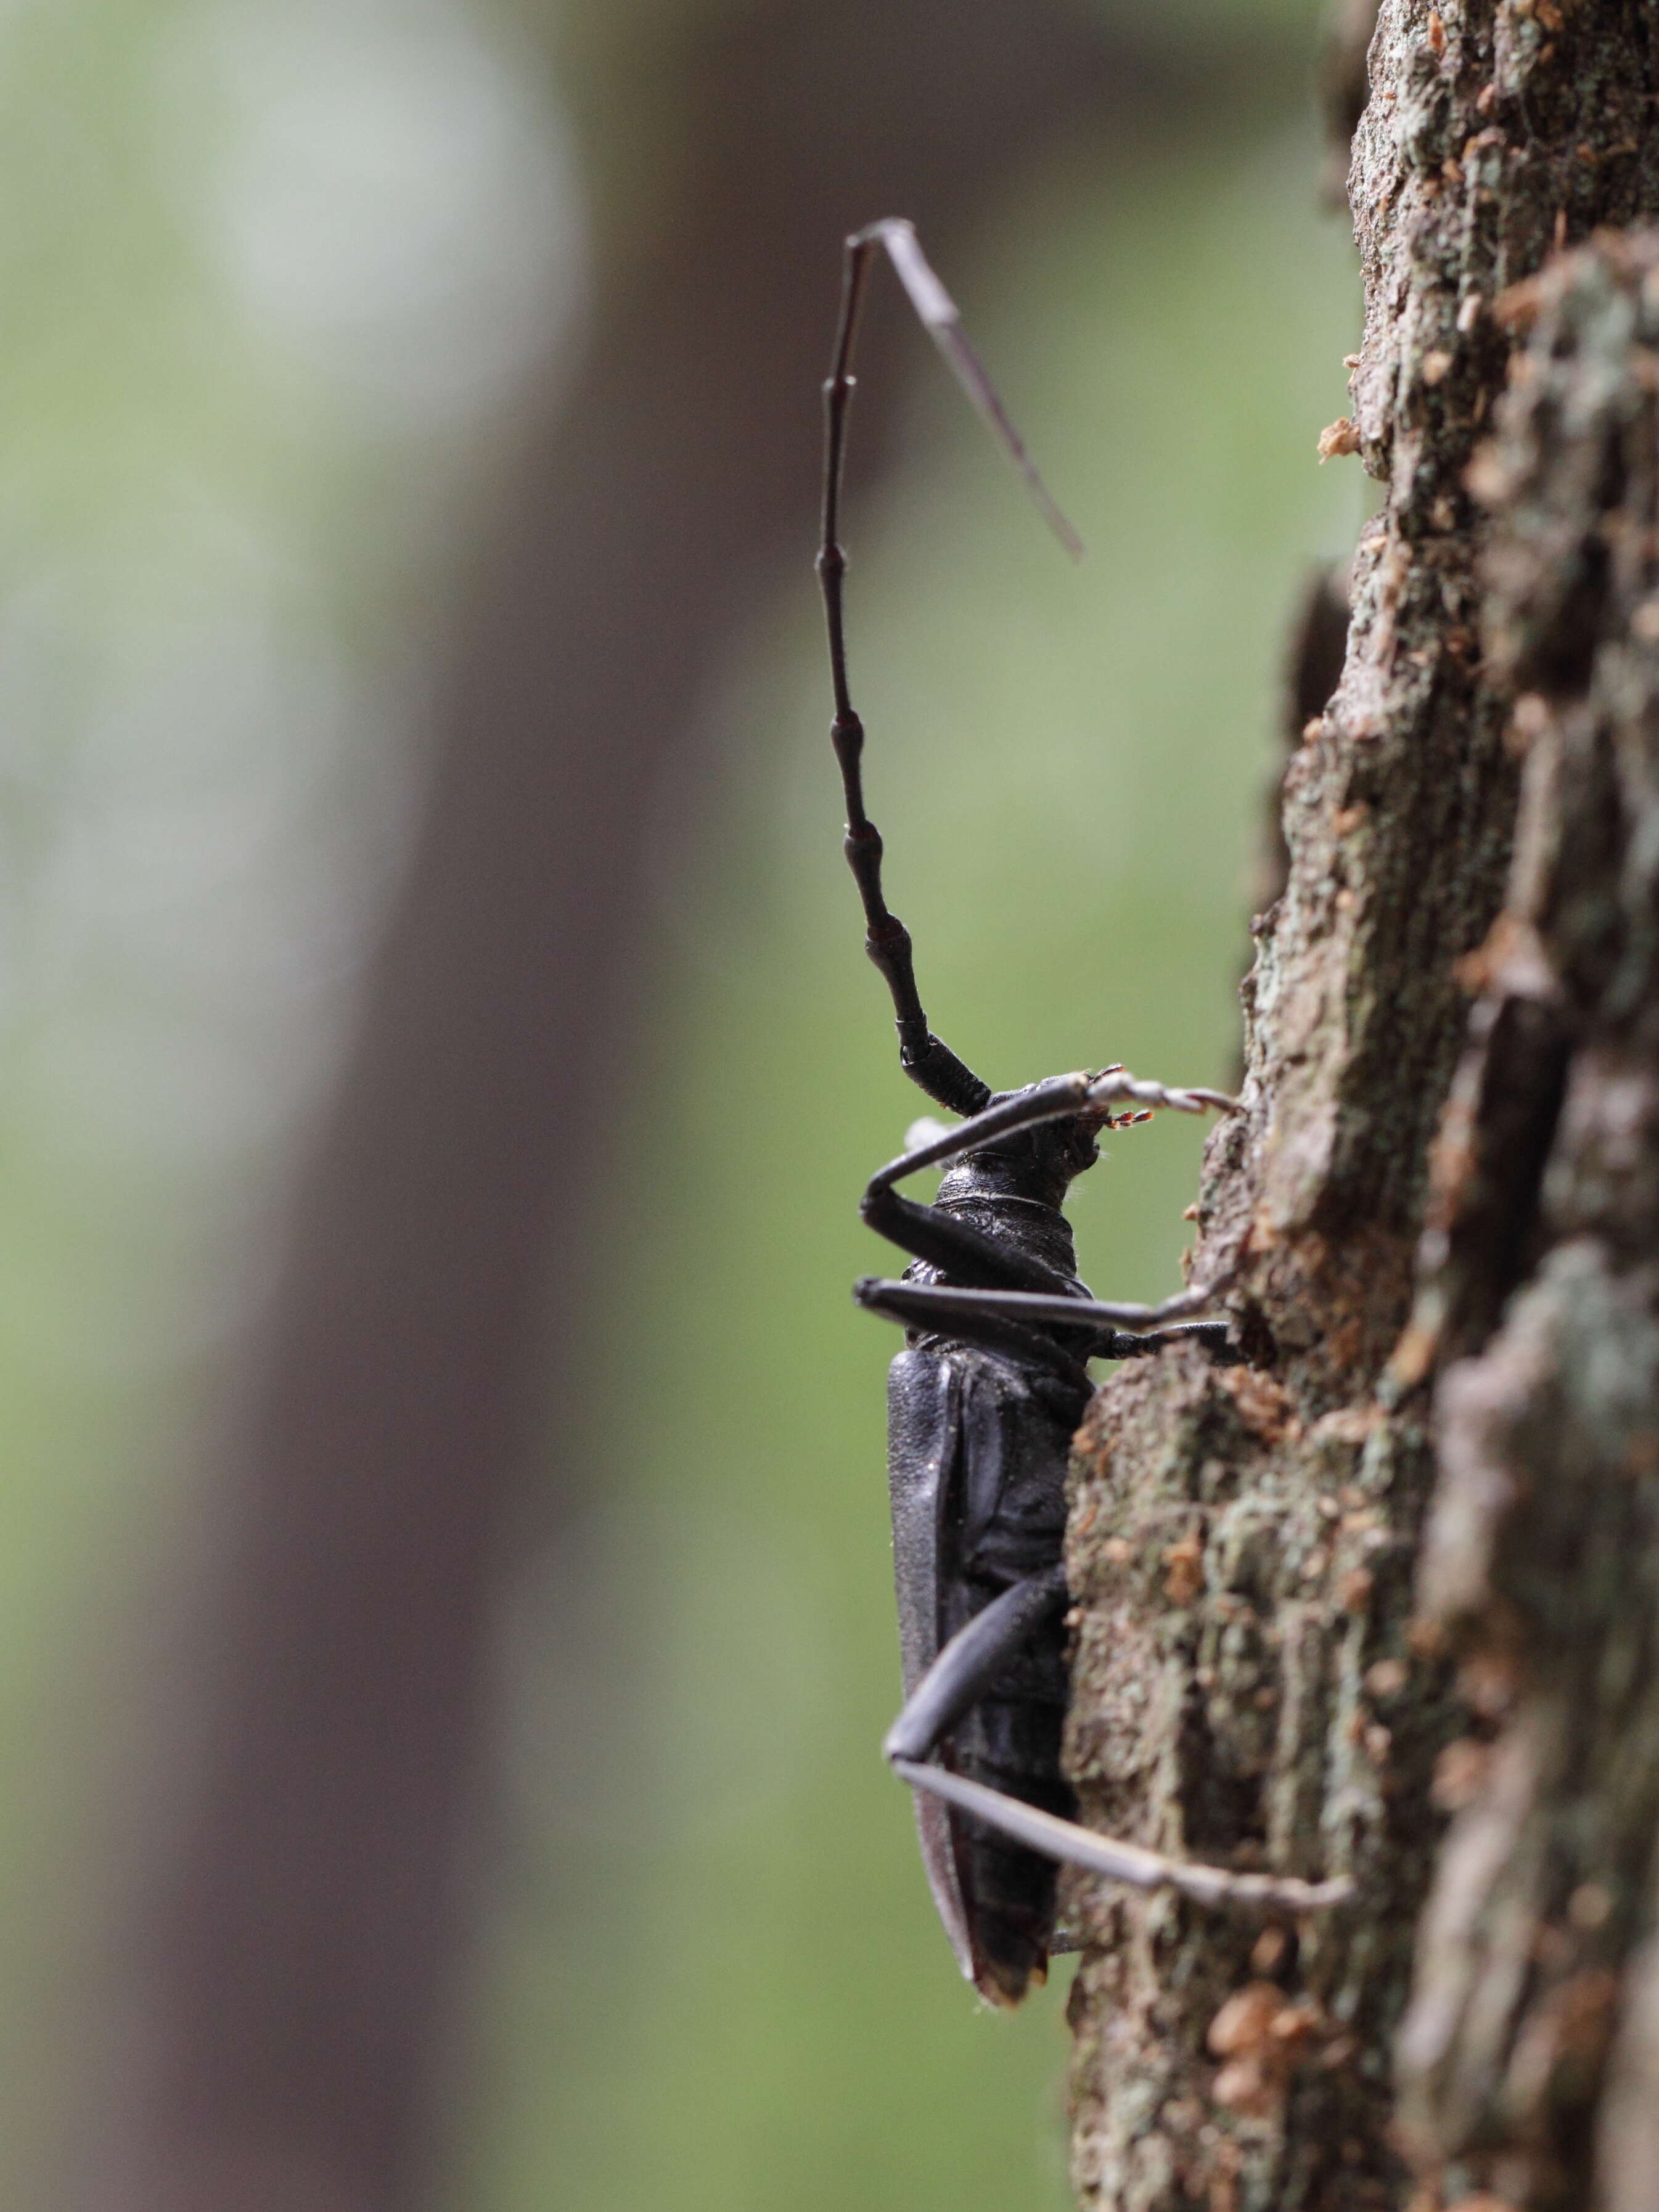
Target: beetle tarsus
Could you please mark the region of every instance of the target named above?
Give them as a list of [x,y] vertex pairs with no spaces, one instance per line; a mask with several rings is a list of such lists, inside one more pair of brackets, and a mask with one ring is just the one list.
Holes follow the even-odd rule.
[[1045,1856],[1081,1868],[1144,1891],[1168,1888],[1206,1906],[1263,1911],[1298,1912],[1329,1909],[1347,1900],[1353,1893],[1352,1882],[1344,1876],[1316,1882],[1295,1877],[1233,1870],[1174,1859],[1147,1848],[1109,1838],[932,1764],[896,1758],[890,1761],[893,1770],[914,1787],[927,1790]]

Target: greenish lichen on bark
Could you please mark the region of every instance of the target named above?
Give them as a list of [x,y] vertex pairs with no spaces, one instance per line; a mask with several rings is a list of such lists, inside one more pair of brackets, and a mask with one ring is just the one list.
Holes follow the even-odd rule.
[[[1370,98],[1356,137],[1351,190],[1366,289],[1365,340],[1354,381],[1354,441],[1386,499],[1359,544],[1344,675],[1285,778],[1289,875],[1247,979],[1245,1112],[1217,1129],[1206,1158],[1193,1279],[1219,1283],[1249,1366],[1218,1371],[1187,1350],[1121,1374],[1100,1394],[1079,1438],[1067,1564],[1077,1608],[1070,1765],[1090,1820],[1188,1855],[1356,1876],[1355,1904],[1293,1930],[1261,1930],[1164,1899],[1139,1905],[1075,1885],[1075,1911],[1091,1942],[1074,1989],[1073,2172],[1083,2202],[1120,2212],[1277,2212],[1406,2205],[1439,2157],[1437,2091],[1416,2092],[1415,2177],[1403,2159],[1392,2053],[1448,1804],[1471,1783],[1468,1709],[1455,1697],[1443,1634],[1415,1618],[1414,1587],[1435,1472],[1436,1365],[1477,1346],[1514,1286],[1462,1264],[1443,1155],[1423,1285],[1413,1272],[1430,1207],[1430,1147],[1470,1029],[1469,991],[1505,890],[1520,781],[1511,707],[1524,672],[1482,637],[1483,550],[1496,528],[1485,447],[1550,253],[1596,227],[1659,212],[1659,27],[1645,5],[1385,0],[1370,58]],[[1533,1231],[1476,1174],[1463,1195],[1511,1271],[1533,1255]],[[1553,1123],[1535,1085],[1493,1119],[1537,1171]],[[1525,1012],[1496,1023],[1513,1071],[1551,1062]],[[1489,1664],[1464,1686],[1508,1695]]]
[[1524,754],[1523,799],[1508,898],[1469,975],[1482,988],[1437,1149],[1415,1331],[1451,1353],[1435,1392],[1442,1464],[1420,1577],[1424,1616],[1455,1637],[1486,1688],[1489,1724],[1468,1738],[1468,1797],[1443,1851],[1401,2047],[1405,2137],[1433,2184],[1492,2189],[1519,2212],[1559,2212],[1586,2203],[1642,2212],[1658,2192],[1644,2004],[1625,2005],[1626,1971],[1653,1932],[1659,1753],[1659,234],[1604,234],[1548,271],[1525,301],[1536,322],[1476,483],[1494,512],[1486,562],[1486,661],[1518,687],[1512,741]]

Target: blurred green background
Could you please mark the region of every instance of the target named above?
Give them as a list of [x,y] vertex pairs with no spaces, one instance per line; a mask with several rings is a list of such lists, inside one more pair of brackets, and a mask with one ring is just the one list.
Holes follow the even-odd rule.
[[[0,2033],[15,2108],[0,2128],[0,2201],[46,2203],[72,2106],[123,1842],[111,1784],[133,1719],[124,1656],[190,1525],[186,1468],[268,1260],[287,1173],[337,1054],[348,994],[417,800],[421,703],[525,408],[562,374],[582,310],[661,190],[675,38],[744,0],[683,0],[576,19],[477,0],[15,0],[0,21],[0,250],[8,310],[0,368],[0,1000],[6,1045],[1,1208]],[[591,1505],[569,1540],[526,1557],[502,1611],[497,1803],[479,1853],[483,1921],[442,2199],[473,2209],[1060,2205],[1064,1981],[1009,2021],[975,2009],[931,1913],[904,1800],[877,1756],[897,1686],[883,1466],[884,1368],[896,1342],[849,1304],[852,1277],[892,1264],[858,1224],[856,1194],[915,1114],[843,866],[811,550],[804,543],[728,647],[674,787],[641,797],[653,815],[652,1057],[617,1128],[616,1200],[585,1325]],[[881,486],[852,500],[850,627],[872,803],[935,1026],[996,1084],[1115,1059],[1170,1080],[1224,1081],[1237,1046],[1235,984],[1289,607],[1306,566],[1352,543],[1358,477],[1315,465],[1316,434],[1341,408],[1358,299],[1346,228],[1315,208],[1311,0],[1152,0],[1117,9],[1144,43],[1227,41],[1250,63],[1186,117],[1054,138],[943,273],[1089,556],[1067,566],[915,333],[906,337],[902,425]],[[1123,1136],[1075,1196],[1084,1275],[1105,1296],[1154,1297],[1175,1285],[1200,1134],[1158,1124]],[[596,85],[636,123],[584,158],[573,122]]]

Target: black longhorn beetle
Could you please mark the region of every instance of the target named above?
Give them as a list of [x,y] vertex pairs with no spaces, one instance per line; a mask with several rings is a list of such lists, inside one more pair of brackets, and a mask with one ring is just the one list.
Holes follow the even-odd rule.
[[[910,936],[884,901],[881,837],[865,809],[860,769],[864,732],[848,690],[839,510],[856,326],[872,256],[884,249],[920,319],[1011,455],[1053,529],[1075,556],[1081,544],[1047,493],[907,221],[884,219],[847,240],[841,309],[826,395],[821,578],[836,702],[831,732],[846,803],[845,851],[864,904],[867,951],[892,995],[903,1073],[963,1124],[913,1127],[908,1149],[870,1179],[860,1211],[868,1224],[913,1257],[902,1280],[860,1279],[859,1304],[904,1326],[907,1343],[890,1370],[889,1464],[904,1703],[884,1746],[891,1767],[914,1787],[922,1855],[933,1896],[963,1974],[994,2003],[1016,2004],[1066,1939],[1054,1934],[1055,1862],[1066,1862],[1139,1887],[1167,1887],[1202,1904],[1295,1911],[1338,1903],[1350,1887],[1184,1863],[1085,1830],[1059,1761],[1067,1690],[1062,1549],[1070,1443],[1094,1388],[1085,1362],[1145,1355],[1185,1337],[1231,1362],[1225,1322],[1192,1318],[1215,1305],[1214,1290],[1192,1287],[1153,1306],[1097,1302],[1079,1279],[1063,1202],[1071,1180],[1096,1163],[1099,1131],[1148,1118],[1153,1109],[1237,1110],[1222,1093],[1138,1080],[1119,1065],[995,1093],[931,1032],[914,980]],[[929,1166],[946,1169],[932,1206],[902,1197],[897,1183]]]

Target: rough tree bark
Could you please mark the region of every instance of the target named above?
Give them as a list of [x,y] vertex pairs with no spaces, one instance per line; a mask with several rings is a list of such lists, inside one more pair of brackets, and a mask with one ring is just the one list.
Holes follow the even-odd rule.
[[1517,686],[1511,737],[1525,763],[1516,845],[1504,910],[1465,971],[1480,994],[1432,1162],[1431,1212],[1413,1334],[1449,1352],[1435,1398],[1441,1468],[1418,1589],[1424,1627],[1457,1633],[1486,1723],[1449,1748],[1448,1778],[1467,1802],[1442,1851],[1400,2051],[1406,2141],[1429,2176],[1491,2185],[1517,2208],[1603,2203],[1633,2212],[1659,2197],[1652,2016],[1659,1985],[1650,1945],[1659,1747],[1659,233],[1610,234],[1555,266],[1516,306],[1539,312],[1496,445],[1477,462],[1476,488],[1496,512],[1485,573],[1486,665]]
[[1383,2207],[1643,2208],[1659,2201],[1659,1967],[1651,1839],[1659,1802],[1659,244],[1607,233],[1659,214],[1659,18],[1638,0],[1384,0],[1350,182],[1367,298],[1353,420],[1329,444],[1360,454],[1387,495],[1360,542],[1344,673],[1286,778],[1289,873],[1246,983],[1246,1111],[1216,1131],[1206,1162],[1193,1279],[1220,1281],[1249,1365],[1217,1371],[1188,1351],[1127,1370],[1101,1392],[1079,1439],[1067,1568],[1079,1605],[1070,1763],[1091,1818],[1191,1855],[1355,1875],[1352,1907],[1287,1931],[1076,1890],[1091,1946],[1075,1984],[1074,2172],[1084,2202],[1134,2212]]

